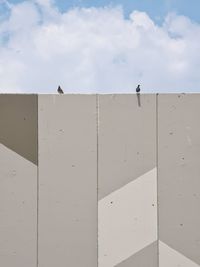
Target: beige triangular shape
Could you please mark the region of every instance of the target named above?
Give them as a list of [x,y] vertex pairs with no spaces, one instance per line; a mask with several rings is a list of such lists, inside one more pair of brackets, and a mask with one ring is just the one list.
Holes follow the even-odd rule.
[[199,265],[191,260],[185,256],[161,241],[159,241],[159,267],[199,267],[200,265]]

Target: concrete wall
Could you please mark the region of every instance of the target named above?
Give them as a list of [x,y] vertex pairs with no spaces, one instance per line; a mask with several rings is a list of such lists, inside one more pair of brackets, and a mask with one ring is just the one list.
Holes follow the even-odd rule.
[[137,95],[0,95],[0,267],[61,267],[65,266],[76,267],[195,267],[200,266],[200,128],[199,122],[200,106],[200,94],[165,94],[161,95],[149,94],[141,95],[139,106]]

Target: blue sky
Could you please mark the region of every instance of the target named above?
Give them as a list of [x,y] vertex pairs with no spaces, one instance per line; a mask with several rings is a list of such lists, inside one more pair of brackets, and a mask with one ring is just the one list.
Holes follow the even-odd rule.
[[73,93],[79,92],[88,93],[130,93],[140,83],[143,92],[200,92],[200,17],[199,13],[200,7],[200,0],[117,0],[113,1],[99,0],[61,0],[57,1],[49,0],[0,0],[0,92],[54,92],[59,84],[66,92]]
[[[177,14],[186,16],[190,18],[195,21],[200,22],[200,0],[142,0],[117,0],[113,1],[103,0],[56,0],[55,3],[61,11],[66,11],[67,9],[79,6],[80,7],[89,7],[93,6],[96,7],[100,7],[108,5],[122,5],[126,16],[128,16],[132,11],[136,9],[140,11],[144,11],[148,13],[151,18],[157,21],[161,20],[162,21],[165,16],[170,12],[176,12]],[[23,1],[17,0],[10,0],[11,3],[18,3]]]

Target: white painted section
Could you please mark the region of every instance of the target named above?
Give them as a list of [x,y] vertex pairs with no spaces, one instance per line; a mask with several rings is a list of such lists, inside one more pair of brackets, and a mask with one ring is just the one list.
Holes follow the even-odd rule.
[[156,240],[157,240],[157,175],[156,168],[155,168],[148,172],[102,199],[99,202],[99,211],[98,209],[99,217],[99,267],[112,267],[126,259]]
[[36,265],[37,223],[37,167],[31,162],[22,157],[18,154],[1,144],[0,145],[0,267],[35,267]]
[[164,242],[160,241],[159,242],[159,267],[199,267],[199,265],[194,262],[186,257],[182,254],[165,244]]

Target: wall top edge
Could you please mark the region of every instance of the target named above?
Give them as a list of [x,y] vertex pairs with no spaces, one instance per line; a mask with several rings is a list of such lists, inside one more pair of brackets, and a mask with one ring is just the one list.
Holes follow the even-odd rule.
[[[132,93],[66,93],[62,95],[60,95],[57,93],[0,93],[0,96],[8,95],[12,95],[12,96],[16,95],[17,96],[21,95],[38,96],[58,96],[58,95],[62,97],[63,96],[77,96],[75,95],[84,96],[93,96],[100,95],[98,96],[105,95],[111,96],[114,95],[135,95],[136,93],[134,92]],[[144,95],[200,95],[200,92],[194,92],[180,93],[176,92],[164,93],[150,93],[142,92],[139,94]]]

